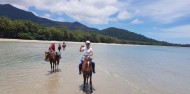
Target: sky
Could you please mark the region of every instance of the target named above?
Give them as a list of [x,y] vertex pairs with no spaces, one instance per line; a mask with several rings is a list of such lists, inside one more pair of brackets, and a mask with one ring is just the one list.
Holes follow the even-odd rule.
[[164,41],[172,43],[190,44],[190,0],[0,0],[0,4],[10,4],[16,7],[33,13],[38,16],[50,19],[56,21],[69,22],[73,22],[77,21],[89,27],[96,28],[102,30],[111,27],[115,27],[120,28],[143,35],[147,37],[155,39],[160,41]]

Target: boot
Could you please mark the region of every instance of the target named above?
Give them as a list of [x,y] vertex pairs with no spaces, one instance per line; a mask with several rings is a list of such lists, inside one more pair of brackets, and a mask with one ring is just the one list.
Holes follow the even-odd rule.
[[94,67],[93,69],[93,73],[96,73]]
[[79,67],[79,76],[81,73],[81,69]]
[[82,64],[79,64],[79,74],[81,74],[82,66]]
[[92,64],[93,73],[97,73],[95,71],[95,63],[93,61]]

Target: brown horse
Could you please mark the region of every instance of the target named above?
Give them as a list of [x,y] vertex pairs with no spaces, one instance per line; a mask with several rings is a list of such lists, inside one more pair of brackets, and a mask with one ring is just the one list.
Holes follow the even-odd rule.
[[56,56],[54,53],[50,52],[45,52],[45,61],[49,61],[47,60],[49,59],[51,67],[51,70],[55,71],[53,70],[56,69],[56,65],[57,65],[57,69],[58,69],[59,61],[59,56],[58,56],[56,51]]
[[90,76],[90,90],[92,93],[92,63],[90,62],[90,58],[88,58],[90,57],[86,58],[82,64],[82,70],[84,81],[83,90],[85,90],[85,84],[88,84],[88,79]]

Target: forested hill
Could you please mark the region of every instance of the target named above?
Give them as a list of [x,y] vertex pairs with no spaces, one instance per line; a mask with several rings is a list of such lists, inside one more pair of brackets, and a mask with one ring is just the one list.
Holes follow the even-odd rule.
[[135,32],[131,32],[126,30],[113,27],[111,27],[103,30],[102,30],[101,34],[110,36],[115,37],[119,39],[127,40],[132,41],[136,40],[135,41],[150,42],[160,42],[153,39],[148,38],[142,35],[134,33]]
[[44,40],[48,40],[67,41],[78,41],[83,42],[87,40],[98,43],[115,43],[126,44],[130,44],[149,45],[155,45],[174,46],[190,46],[190,45],[185,45],[173,44],[165,42],[151,42],[135,41],[131,41],[117,38],[105,35],[98,33],[86,32],[78,30],[73,31],[69,30],[66,28],[58,26],[52,27],[46,27],[36,23],[30,21],[24,20],[13,20],[7,17],[0,17],[0,37],[3,38],[8,38],[27,39],[31,39]]
[[[108,42],[110,41],[110,43],[118,41],[116,40],[118,39],[106,36],[105,36],[98,34],[91,33],[79,31],[80,30],[71,31],[66,28],[58,26],[50,27],[46,27],[42,25],[35,23],[31,21],[25,20],[14,20],[7,17],[0,16],[0,37],[3,38],[10,38],[27,39],[32,39],[43,40],[47,40],[70,41],[84,41],[88,39],[94,42]],[[107,41],[108,39],[109,41]]]

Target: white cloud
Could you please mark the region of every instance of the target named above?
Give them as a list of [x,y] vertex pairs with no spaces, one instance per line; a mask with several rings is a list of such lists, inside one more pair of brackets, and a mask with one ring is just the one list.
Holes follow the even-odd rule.
[[[110,21],[123,20],[131,18],[131,13],[128,12],[125,5],[123,2],[122,4],[120,0],[23,0],[21,3],[21,0],[2,0],[0,3],[5,2],[12,4],[13,4],[18,7],[23,9],[24,8],[26,9],[32,6],[39,10],[45,10],[55,14],[65,14],[74,19],[80,21],[84,21],[93,24],[102,24],[110,22]],[[46,14],[45,18],[47,16]]]
[[140,24],[144,22],[138,19],[136,19],[132,21],[131,24]]
[[[109,22],[111,20],[110,16],[114,14],[118,11],[118,8],[114,6],[108,2],[101,2],[99,1],[99,3],[98,2],[92,3],[94,2],[77,1],[70,1],[72,2],[67,2],[70,4],[66,4],[66,6],[65,13],[69,16],[80,21],[86,21],[90,23],[96,24],[105,23]],[[102,3],[101,7],[100,5],[95,6],[97,5],[96,4]],[[98,0],[94,0],[94,1],[98,1]]]
[[154,29],[154,32],[148,32],[148,34],[156,35],[164,37],[175,38],[190,38],[190,24],[186,25],[184,25],[168,28],[164,28],[164,29],[156,27],[152,28]]
[[64,21],[64,19],[60,17],[56,19],[53,20],[56,21],[62,21],[60,22]]
[[0,4],[10,4],[16,7],[24,10],[28,10],[28,8],[25,4],[25,3],[20,0],[0,0]]
[[154,32],[146,32],[145,35],[151,38],[157,39],[162,41],[166,41],[176,43],[189,43],[190,45],[190,41],[188,41],[190,38],[190,24],[186,25],[184,25],[168,28],[164,28],[164,29],[156,27],[153,28]]
[[181,18],[186,17],[188,17],[190,14],[190,10],[189,8],[190,4],[190,0],[171,0],[173,1],[169,0],[156,0],[158,1],[151,2],[147,2],[141,6],[136,6],[136,9],[139,9],[140,11],[138,15],[141,16],[152,18],[154,20],[158,22],[166,24],[174,22]]
[[124,11],[120,11],[117,16],[118,21],[119,20],[123,20],[127,19],[132,18],[132,14],[125,10]]
[[32,12],[34,15],[39,16],[41,16],[36,13],[36,12]]
[[50,18],[52,16],[49,14],[44,14],[45,19],[46,18]]
[[179,19],[190,16],[190,10],[189,8],[190,4],[190,0],[171,0],[173,1],[167,0],[158,0],[154,1],[150,0],[144,0],[140,2],[138,1],[140,0],[1,0],[0,3],[3,4],[7,3],[12,4],[15,6],[23,9],[26,10],[31,6],[35,7],[35,9],[48,11],[51,13],[60,15],[65,14],[70,17],[76,20],[80,21],[84,21],[88,23],[95,24],[101,24],[108,23],[112,21],[118,21],[140,17],[144,17],[144,19],[152,20],[157,22],[166,24],[175,22]]
[[162,29],[162,32],[159,34],[163,34],[169,37],[179,38],[183,37],[184,38],[190,38],[190,24],[188,25],[184,25],[170,28]]
[[45,18],[50,19],[54,21],[63,21],[65,20],[61,17],[56,18],[52,18],[51,14],[45,13],[47,14],[43,14],[45,15],[41,17]]

